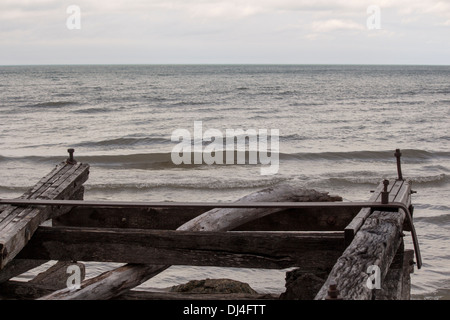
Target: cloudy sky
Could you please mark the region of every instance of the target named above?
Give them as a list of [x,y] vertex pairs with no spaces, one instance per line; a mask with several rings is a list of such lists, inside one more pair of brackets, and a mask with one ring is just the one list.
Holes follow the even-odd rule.
[[[171,1],[155,0],[98,0],[94,1],[78,0],[0,0],[0,65],[23,64],[98,64],[238,63],[309,64],[450,64],[450,0],[318,0],[246,0],[234,1],[208,0],[175,0]],[[79,20],[75,11],[66,10],[73,4],[80,10]]]

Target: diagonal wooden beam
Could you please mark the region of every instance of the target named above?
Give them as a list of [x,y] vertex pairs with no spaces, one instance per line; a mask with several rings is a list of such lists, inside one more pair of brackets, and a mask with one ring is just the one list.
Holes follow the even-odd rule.
[[[8,205],[0,214],[0,270],[17,255],[26,244],[40,224],[48,219],[65,213],[69,211],[70,207],[43,206],[37,207]],[[80,163],[74,165],[63,162],[57,166],[46,176],[24,194],[20,199],[52,200],[55,199],[68,199],[81,188],[83,183],[88,179],[89,169],[89,165]]]

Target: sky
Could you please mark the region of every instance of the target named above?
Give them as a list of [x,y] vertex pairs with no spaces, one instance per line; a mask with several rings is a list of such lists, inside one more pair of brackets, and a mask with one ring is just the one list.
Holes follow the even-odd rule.
[[172,1],[152,0],[98,0],[94,1],[78,0],[0,0],[0,65],[61,64],[405,64],[450,65],[450,0],[337,0],[246,0],[236,1],[176,0]]

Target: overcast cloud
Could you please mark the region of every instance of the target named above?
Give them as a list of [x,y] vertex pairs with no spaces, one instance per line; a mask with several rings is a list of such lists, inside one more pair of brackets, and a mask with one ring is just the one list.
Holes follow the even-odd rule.
[[[318,64],[327,63],[360,64],[450,64],[450,1],[422,0],[365,1],[361,0],[331,1],[277,0],[209,1],[202,0],[148,1],[141,0],[97,1],[75,0],[71,1],[51,0],[0,0],[0,65],[17,64],[60,64],[121,63],[125,64],[194,63],[245,63]],[[65,22],[72,16],[65,11],[71,4],[80,7],[80,29],[69,30]],[[366,22],[373,14],[366,11],[372,4],[380,9],[380,29],[369,29]]]

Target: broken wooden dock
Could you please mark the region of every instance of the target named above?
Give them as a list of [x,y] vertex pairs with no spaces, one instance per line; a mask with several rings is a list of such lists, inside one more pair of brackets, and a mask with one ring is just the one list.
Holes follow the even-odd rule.
[[[70,158],[61,163],[19,198],[0,200],[0,299],[275,299],[355,299],[359,300],[380,299],[410,299],[410,276],[416,263],[419,269],[422,263],[417,238],[412,220],[411,184],[402,177],[400,165],[400,151],[396,150],[398,178],[393,181],[382,180],[369,200],[364,202],[343,202],[342,198],[313,190],[300,189],[287,185],[265,189],[246,196],[233,203],[204,203],[85,201],[83,182],[88,180],[90,165],[75,161],[71,150]],[[287,273],[286,292],[280,295],[240,295],[212,294],[202,296],[198,294],[142,291],[135,288],[172,265],[209,266],[272,269],[296,268]],[[125,263],[124,265],[95,277],[86,274],[83,263],[88,261]],[[18,276],[49,261],[59,261],[28,282],[13,280]],[[81,270],[79,286],[69,287],[67,279],[74,274],[68,272],[73,265]],[[403,237],[409,231],[413,237],[414,250],[405,249]]]

